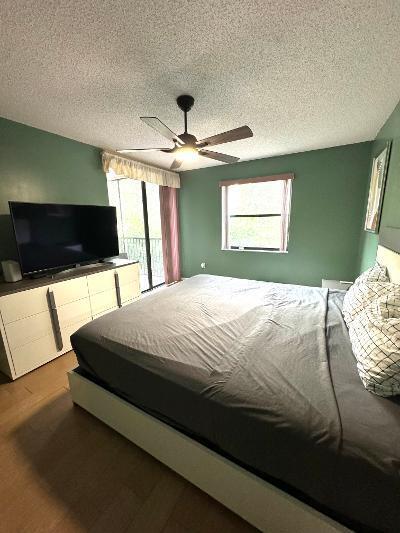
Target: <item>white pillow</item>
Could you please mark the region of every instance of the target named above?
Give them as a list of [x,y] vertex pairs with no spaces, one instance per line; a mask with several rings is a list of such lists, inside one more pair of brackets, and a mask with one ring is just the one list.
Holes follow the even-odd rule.
[[346,293],[343,302],[342,313],[347,326],[349,327],[358,314],[364,311],[371,303],[375,302],[379,299],[387,297],[393,292],[394,284],[386,282],[375,281],[375,282],[354,283]]
[[390,292],[382,296],[381,296],[370,304],[371,309],[373,313],[383,319],[396,318],[400,318],[400,285],[396,284],[391,284],[393,288]]
[[[357,361],[357,368],[362,382],[367,390],[381,396],[391,396],[400,394],[400,307],[392,304],[389,313],[397,314],[397,317],[386,318],[382,317],[386,312],[376,313],[377,309],[385,308],[384,300],[389,301],[392,296],[386,296],[375,307],[371,306],[357,316],[350,326],[349,331],[353,352]],[[398,302],[397,295],[391,302]],[[397,293],[400,294],[400,286]]]
[[374,266],[370,268],[365,271],[355,280],[355,284],[363,283],[368,282],[389,282],[390,280],[387,273],[387,268],[381,265],[377,262],[375,262]]

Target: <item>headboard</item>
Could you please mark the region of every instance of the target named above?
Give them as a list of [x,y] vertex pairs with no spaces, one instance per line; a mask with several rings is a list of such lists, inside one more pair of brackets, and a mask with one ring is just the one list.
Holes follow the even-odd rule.
[[400,228],[386,227],[381,230],[379,237],[379,242],[377,254],[377,261],[386,267],[391,281],[395,283],[400,283]]

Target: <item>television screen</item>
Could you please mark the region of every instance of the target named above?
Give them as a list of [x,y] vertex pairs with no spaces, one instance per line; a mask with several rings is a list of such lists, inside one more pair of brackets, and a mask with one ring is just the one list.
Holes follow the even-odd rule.
[[14,202],[9,202],[19,256],[22,273],[27,274],[53,269],[58,269],[79,264],[95,262],[101,259],[118,255],[119,253],[116,214],[116,207],[56,204],[45,204]]

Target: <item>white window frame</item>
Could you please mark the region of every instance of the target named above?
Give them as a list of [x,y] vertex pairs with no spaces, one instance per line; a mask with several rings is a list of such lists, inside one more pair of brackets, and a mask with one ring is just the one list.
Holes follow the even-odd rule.
[[[247,251],[258,252],[281,253],[287,253],[289,234],[290,213],[291,205],[292,183],[294,177],[293,173],[281,174],[254,178],[231,180],[225,180],[218,182],[221,189],[222,211],[222,245],[220,249],[228,251]],[[245,185],[270,181],[280,181],[284,182],[284,193],[282,199],[282,207],[280,215],[282,227],[281,236],[281,243],[279,248],[275,248],[235,247],[230,246],[229,241],[228,194],[229,186],[238,185]]]

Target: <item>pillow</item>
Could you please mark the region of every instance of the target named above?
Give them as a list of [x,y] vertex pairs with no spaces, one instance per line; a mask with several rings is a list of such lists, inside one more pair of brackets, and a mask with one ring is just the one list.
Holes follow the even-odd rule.
[[391,284],[393,288],[388,294],[381,296],[370,304],[372,312],[381,318],[385,319],[394,318],[400,318],[400,285],[396,284]]
[[368,269],[364,272],[355,280],[355,284],[363,283],[368,282],[389,282],[390,280],[388,276],[386,267],[381,265],[377,262],[375,262],[374,266]]
[[342,313],[347,326],[349,327],[358,314],[365,310],[370,305],[374,302],[381,301],[383,306],[385,305],[381,299],[387,297],[393,293],[394,289],[397,285],[387,282],[374,281],[374,282],[354,283],[346,293],[343,302]]
[[398,318],[386,318],[376,313],[376,309],[371,307],[358,315],[351,324],[349,331],[353,352],[357,361],[357,368],[361,379],[366,389],[371,392],[384,397],[400,394],[400,308],[397,309]]

